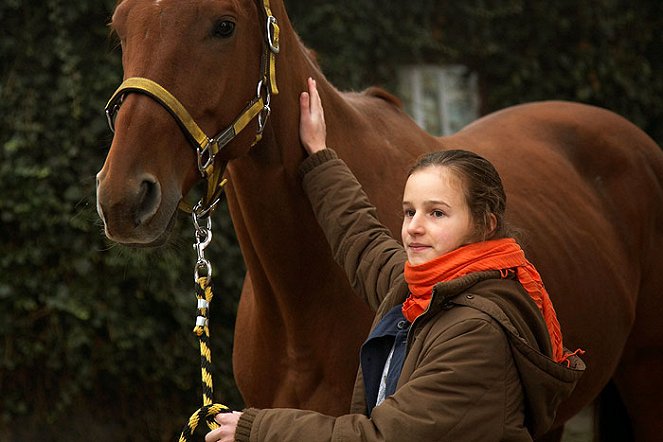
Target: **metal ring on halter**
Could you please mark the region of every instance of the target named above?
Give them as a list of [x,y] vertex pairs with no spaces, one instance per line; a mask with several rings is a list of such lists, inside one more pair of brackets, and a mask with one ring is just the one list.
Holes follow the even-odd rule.
[[271,110],[270,106],[266,105],[265,105],[258,115],[258,124],[257,133],[261,134],[264,130],[266,123],[271,112]]
[[[192,217],[194,225],[196,232],[202,230],[201,226],[198,220],[204,217],[200,213],[203,208],[202,206],[203,204],[201,199],[192,209]],[[206,221],[205,229],[211,233],[211,218],[207,216]]]
[[112,133],[115,133],[115,119],[122,103],[125,97],[125,94],[121,94],[111,106],[107,107],[105,111],[107,119],[107,121]]
[[256,95],[259,98],[263,96],[263,90],[264,92],[264,105],[267,107],[271,104],[271,93],[269,87],[269,81],[265,82],[266,78],[262,78],[257,84]]
[[274,35],[273,30],[278,20],[273,16],[269,15],[267,18],[266,24],[267,32],[267,42],[270,48],[273,53],[278,54],[280,50],[279,45],[274,43],[273,39]]
[[262,97],[264,92],[264,103],[263,107],[258,114],[258,126],[257,133],[260,134],[262,133],[265,127],[268,118],[271,112],[270,101],[271,103],[271,93],[268,84],[263,77],[258,83],[256,93],[258,97]]
[[199,218],[209,217],[218,204],[221,200],[222,199],[222,195],[217,196],[211,203],[209,203],[204,209],[202,205],[201,206],[196,208],[196,213]]
[[199,216],[201,217],[205,217],[211,215],[211,214],[214,210],[220,201],[221,201],[222,197],[220,194],[219,196],[212,201],[205,209],[201,209],[199,212]]
[[196,204],[192,210],[192,214],[195,213],[198,218],[201,219],[207,217],[210,215],[212,210],[216,205],[220,199],[220,195],[216,202],[214,202],[210,205],[206,207],[204,207],[202,203],[202,199]]
[[[206,171],[213,162],[214,162],[215,156],[211,154],[210,146],[215,142],[213,140],[208,138],[206,146],[202,150],[200,146],[196,146],[197,160],[198,168],[203,178],[207,177]],[[204,153],[207,153],[207,159],[203,160]]]
[[112,133],[115,133],[114,120],[118,109],[118,105],[113,105],[113,106],[105,111],[108,124],[110,128]]

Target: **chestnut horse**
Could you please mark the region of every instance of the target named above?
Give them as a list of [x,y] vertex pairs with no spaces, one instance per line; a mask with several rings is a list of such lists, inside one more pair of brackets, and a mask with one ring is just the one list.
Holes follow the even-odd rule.
[[[626,406],[636,438],[650,441],[663,434],[663,295],[663,154],[655,142],[630,122],[608,111],[580,104],[549,102],[520,105],[486,116],[451,136],[433,137],[417,127],[389,95],[375,88],[362,93],[339,93],[324,77],[293,29],[281,0],[270,6],[261,0],[119,0],[111,22],[122,43],[124,77],[143,77],[162,86],[185,107],[204,133],[213,134],[230,125],[255,96],[258,80],[275,80],[279,90],[258,86],[258,96],[271,95],[271,116],[263,107],[211,161],[228,177],[227,201],[248,271],[238,310],[233,361],[236,382],[247,404],[258,407],[298,407],[336,415],[346,412],[358,362],[358,349],[367,333],[372,314],[353,293],[342,270],[335,264],[300,185],[297,170],[305,155],[298,136],[298,97],[310,75],[316,78],[326,113],[328,141],[359,178],[384,223],[397,235],[401,221],[400,202],[407,168],[420,153],[436,149],[461,148],[476,151],[493,162],[503,178],[509,201],[508,220],[526,232],[525,250],[542,274],[557,310],[567,347],[586,349],[587,370],[571,398],[559,408],[556,435],[564,422],[596,398],[609,381],[613,380]],[[155,246],[165,241],[181,199],[201,177],[190,136],[171,112],[147,92],[124,90],[121,104],[111,110],[116,132],[106,161],[98,176],[98,208],[110,240],[137,246]],[[263,136],[252,148],[258,124]]]

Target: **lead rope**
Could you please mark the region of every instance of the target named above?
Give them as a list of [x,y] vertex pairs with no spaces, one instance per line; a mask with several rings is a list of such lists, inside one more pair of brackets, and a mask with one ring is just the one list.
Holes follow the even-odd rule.
[[194,433],[201,420],[205,421],[210,430],[218,428],[219,424],[214,421],[213,417],[217,414],[223,412],[230,412],[231,410],[223,404],[213,403],[213,388],[211,352],[209,330],[209,306],[213,297],[212,284],[212,270],[210,262],[204,257],[204,251],[211,241],[212,237],[211,222],[211,217],[208,212],[205,226],[201,225],[197,213],[198,205],[192,212],[193,223],[195,228],[195,241],[194,248],[197,253],[197,260],[194,270],[195,289],[197,301],[197,316],[194,331],[199,340],[200,354],[203,406],[193,413],[184,427],[179,438],[179,442],[192,442]]

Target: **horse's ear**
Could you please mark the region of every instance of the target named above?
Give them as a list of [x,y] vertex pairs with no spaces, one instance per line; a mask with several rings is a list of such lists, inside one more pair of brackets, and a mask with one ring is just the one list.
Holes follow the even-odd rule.
[[[107,22],[107,26],[109,30],[109,37],[110,39],[117,38],[117,33],[113,25],[112,21]],[[116,0],[115,6],[113,10],[115,11],[118,7],[123,1],[124,0]]]

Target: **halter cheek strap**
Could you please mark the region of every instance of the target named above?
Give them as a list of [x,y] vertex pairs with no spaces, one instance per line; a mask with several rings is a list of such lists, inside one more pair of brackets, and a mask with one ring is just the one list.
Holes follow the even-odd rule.
[[276,82],[276,55],[280,52],[279,35],[280,31],[276,19],[272,14],[268,0],[263,0],[261,9],[266,18],[264,35],[265,39],[264,50],[261,62],[262,77],[257,85],[256,96],[248,102],[237,118],[226,128],[211,138],[207,136],[180,101],[161,85],[151,79],[139,77],[132,77],[125,79],[108,101],[105,110],[110,128],[115,133],[115,118],[125,97],[130,93],[139,93],[148,96],[156,101],[172,115],[196,151],[198,168],[203,178],[208,181],[206,194],[195,208],[183,201],[179,204],[181,209],[188,212],[197,209],[199,217],[211,213],[220,199],[223,187],[226,182],[222,177],[223,171],[215,167],[215,159],[218,153],[257,117],[258,126],[252,147],[260,140],[267,120],[271,112],[270,103],[272,94],[278,94]]

